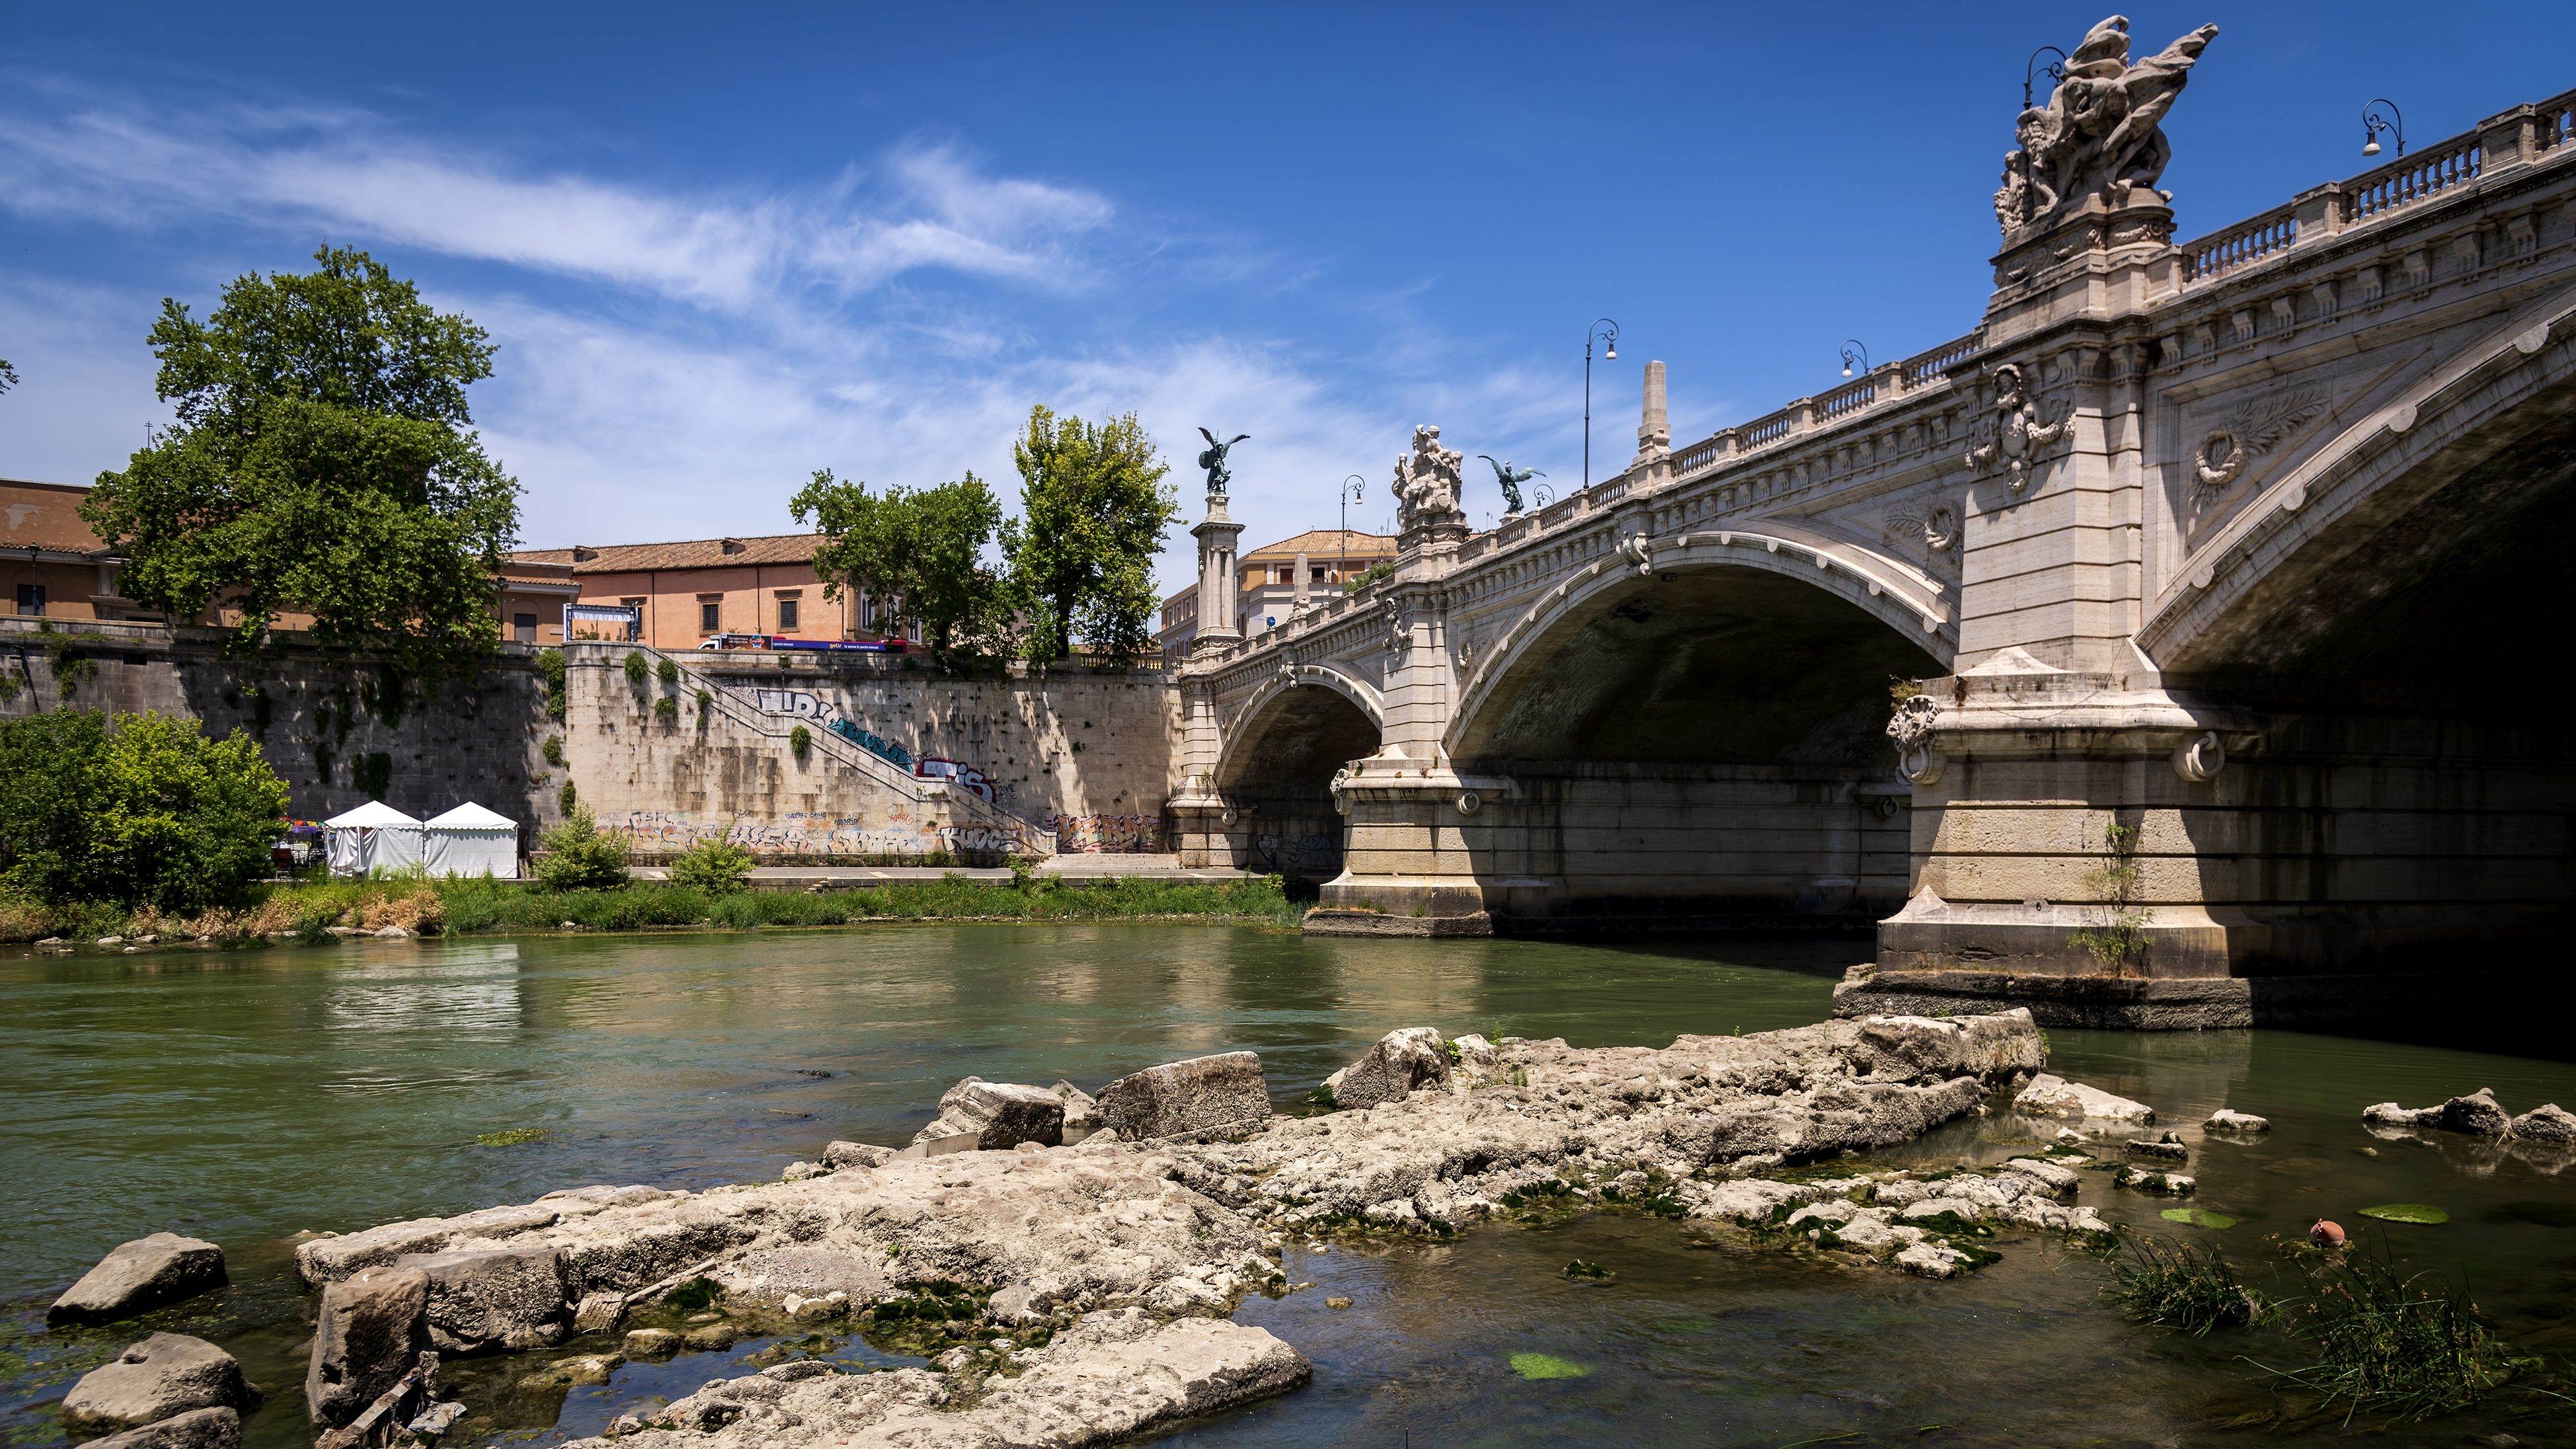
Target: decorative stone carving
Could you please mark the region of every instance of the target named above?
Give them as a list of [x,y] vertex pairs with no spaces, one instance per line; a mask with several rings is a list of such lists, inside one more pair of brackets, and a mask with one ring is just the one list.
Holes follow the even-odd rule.
[[2172,151],[2159,126],[2187,81],[2189,72],[2219,28],[2202,26],[2146,60],[2130,64],[2128,19],[2113,15],[2095,26],[2076,49],[2046,107],[2025,110],[2015,123],[2019,148],[2008,155],[1994,209],[2005,235],[2080,210],[2089,198],[2098,197],[2114,208],[2128,204],[2133,189],[2144,189],[2166,202],[2171,194],[2153,191]]
[[1949,552],[1958,545],[1960,536],[1960,523],[1958,511],[1948,504],[1936,504],[1926,514],[1923,526],[1924,541],[1929,549],[1936,553]]
[[1348,816],[1350,804],[1346,791],[1353,774],[1346,765],[1336,771],[1329,784],[1333,807],[1337,814]]
[[1632,563],[1641,576],[1652,574],[1651,544],[1643,533],[1632,533],[1622,536],[1615,548],[1616,554]]
[[2044,424],[2037,404],[2027,395],[2020,366],[2007,363],[1995,368],[1991,376],[1995,391],[1993,436],[1966,455],[1966,463],[1976,474],[2003,471],[2012,492],[2019,493],[2029,485],[2032,468],[2046,448],[2064,438],[2068,430],[2065,420]]
[[1398,457],[1393,491],[1399,503],[1398,520],[1400,533],[1409,534],[1425,528],[1451,526],[1463,533],[1467,522],[1459,501],[1461,494],[1463,453],[1440,446],[1437,425],[1422,425],[1415,428],[1412,453]]
[[2205,510],[2237,482],[2252,459],[2267,454],[2328,410],[2328,396],[2323,389],[2307,388],[2248,402],[2205,436],[2194,456],[2193,503],[2195,512]]
[[2188,783],[2206,783],[2222,771],[2227,760],[2224,744],[2217,731],[2205,731],[2199,735],[2183,742],[2174,753],[2173,764],[2178,776]]
[[1941,773],[1941,762],[1937,749],[1936,723],[1939,712],[1939,703],[1929,696],[1917,694],[1900,704],[1886,727],[1886,733],[1896,745],[1901,771],[1909,781],[1919,786],[1937,783]]
[[1482,806],[1481,796],[1475,790],[1465,790],[1457,797],[1456,806],[1458,813],[1463,816],[1473,816]]
[[1412,642],[1408,619],[1401,604],[1397,599],[1390,597],[1383,601],[1383,613],[1389,633],[1389,647],[1400,654],[1408,650]]

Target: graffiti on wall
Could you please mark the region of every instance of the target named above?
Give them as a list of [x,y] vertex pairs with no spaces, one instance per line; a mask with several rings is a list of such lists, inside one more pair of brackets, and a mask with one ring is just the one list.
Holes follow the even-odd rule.
[[1035,842],[1017,821],[1000,825],[953,826],[926,819],[872,823],[864,818],[798,813],[758,820],[667,811],[603,812],[601,827],[626,838],[631,848],[653,854],[678,853],[707,840],[729,842],[757,855],[844,856],[920,856],[938,852],[993,851],[1011,854],[1034,854]]
[[910,769],[914,763],[908,751],[902,746],[878,736],[845,717],[835,717],[828,722],[827,729],[864,749],[898,766]]
[[1306,872],[1337,868],[1339,861],[1338,841],[1332,836],[1322,833],[1256,835],[1251,842],[1252,864],[1256,870],[1286,872]]
[[1160,815],[1071,815],[1050,812],[1044,819],[1044,825],[1056,833],[1058,853],[1160,853],[1168,850]]

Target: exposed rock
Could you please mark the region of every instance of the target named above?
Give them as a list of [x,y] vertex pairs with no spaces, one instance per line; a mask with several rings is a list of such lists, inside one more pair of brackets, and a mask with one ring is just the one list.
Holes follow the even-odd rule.
[[610,1382],[616,1369],[627,1361],[620,1353],[569,1357],[557,1360],[519,1381],[523,1387],[542,1389],[558,1387],[603,1385]]
[[624,1295],[613,1293],[593,1293],[583,1297],[575,1309],[572,1330],[576,1335],[610,1331],[614,1329],[624,1311]]
[[1128,1142],[1233,1134],[1257,1129],[1270,1118],[1269,1101],[1258,1055],[1246,1050],[1199,1057],[1149,1068],[1109,1083],[1097,1096],[1098,1113],[1106,1126]]
[[2444,1130],[2480,1136],[2501,1137],[2507,1134],[2512,1124],[2512,1118],[2499,1103],[2490,1089],[2483,1087],[2466,1096],[2455,1097],[2443,1104],[2438,1124]]
[[2081,1180],[2077,1171],[2062,1165],[2029,1158],[2013,1158],[2005,1164],[2008,1169],[2032,1178],[2045,1185],[2050,1191],[2061,1194],[2072,1193],[2079,1188]]
[[1342,1108],[1363,1108],[1401,1099],[1416,1088],[1446,1084],[1452,1070],[1441,1034],[1436,1028],[1418,1027],[1390,1031],[1357,1060],[1341,1070],[1331,1084],[1334,1102]]
[[2168,1140],[2130,1139],[2124,1145],[2124,1149],[2131,1154],[2181,1160],[2188,1159],[2188,1147],[2180,1141]]
[[622,1343],[623,1351],[627,1356],[638,1359],[653,1359],[667,1357],[678,1352],[681,1346],[680,1336],[668,1330],[654,1328],[633,1330],[625,1334]]
[[2026,1007],[2000,1013],[1962,1017],[1874,1016],[1861,1019],[1854,1060],[1863,1072],[1906,1080],[1945,1079],[1971,1075],[1992,1081],[2037,1072],[2044,1064],[2044,1051]]
[[2576,1115],[2551,1102],[2512,1119],[2510,1133],[2516,1139],[2543,1143],[2576,1144]]
[[504,1348],[519,1350],[551,1346],[565,1338],[568,1309],[560,1252],[545,1245],[470,1248],[398,1258],[394,1266],[422,1272],[428,1285],[427,1317],[432,1345],[444,1354],[476,1354]]
[[115,1321],[222,1286],[228,1281],[222,1249],[213,1243],[163,1231],[119,1245],[65,1292],[48,1310],[47,1322],[95,1324]]
[[2512,1132],[2516,1121],[2498,1102],[2491,1090],[2483,1087],[2472,1093],[2454,1097],[2436,1107],[2409,1109],[2390,1101],[2366,1107],[2363,1120],[2375,1126],[2392,1128],[2425,1127],[2471,1135],[2500,1138]]
[[716,1323],[691,1329],[682,1335],[682,1342],[688,1348],[700,1351],[719,1351],[730,1347],[741,1338],[739,1331],[727,1323]]
[[2034,1078],[2013,1100],[2014,1110],[2028,1116],[2085,1119],[2151,1124],[2155,1119],[2153,1108],[2090,1086],[2043,1073]]
[[419,1353],[428,1346],[428,1278],[416,1268],[366,1267],[323,1288],[305,1389],[310,1420],[319,1427],[339,1427],[358,1415],[414,1366]]
[[821,1157],[821,1165],[836,1171],[854,1169],[872,1169],[881,1165],[893,1155],[893,1149],[874,1145],[843,1141],[835,1141],[828,1144]]
[[2205,1131],[2244,1133],[2269,1132],[2271,1124],[2263,1117],[2222,1108],[2210,1116],[2203,1124]]
[[1069,1145],[1080,1142],[1103,1125],[1096,1099],[1067,1081],[1059,1080],[1050,1088],[1064,1105],[1063,1143]]
[[824,1175],[831,1170],[814,1163],[800,1160],[791,1162],[781,1173],[781,1181],[793,1182],[802,1181],[818,1176]]
[[1026,1141],[1054,1147],[1062,1142],[1065,1102],[1053,1092],[1027,1085],[991,1083],[972,1077],[964,1079],[941,1098],[939,1115],[914,1136],[914,1148],[931,1147],[959,1137],[971,1138],[975,1150],[1005,1150]]
[[242,1439],[240,1416],[233,1407],[220,1406],[193,1410],[87,1442],[81,1449],[238,1449]]
[[1498,1062],[1498,1054],[1495,1046],[1480,1034],[1470,1033],[1455,1038],[1451,1044],[1458,1049],[1460,1066],[1482,1068],[1490,1068]]
[[562,1217],[599,1212],[611,1206],[674,1196],[659,1189],[598,1187],[559,1192],[528,1206],[491,1208],[444,1219],[418,1219],[299,1244],[296,1251],[299,1273],[314,1287],[337,1281],[367,1267],[389,1265],[402,1256],[435,1253],[481,1240],[496,1240],[552,1225]]
[[781,1299],[782,1310],[792,1319],[802,1321],[821,1321],[838,1317],[847,1310],[849,1298],[846,1292],[835,1291],[811,1298],[791,1291]]
[[80,1378],[63,1399],[58,1413],[65,1427],[75,1433],[117,1431],[151,1425],[194,1410],[217,1408],[245,1411],[257,1407],[261,1397],[247,1382],[237,1361],[222,1349],[201,1339],[181,1334],[155,1333],[124,1350],[118,1358]]
[[[1130,1437],[1156,1425],[1209,1414],[1292,1389],[1312,1375],[1305,1358],[1264,1330],[1199,1317],[1161,1324],[1133,1308],[1090,1314],[1045,1346],[1016,1354],[1019,1376],[992,1378],[970,1408],[943,1410],[975,1377],[909,1369],[869,1374],[824,1374],[784,1381],[764,1375],[716,1383],[662,1410],[663,1421],[681,1428],[638,1428],[615,1441],[629,1449],[757,1449],[792,1431],[798,1444],[846,1440],[945,1449],[1094,1445]],[[571,1449],[602,1449],[607,1440],[584,1440]],[[973,1355],[956,1350],[961,1371]]]
[[1007,1285],[996,1291],[986,1305],[988,1315],[997,1323],[1007,1327],[1019,1327],[1043,1321],[1046,1315],[1038,1305],[1035,1291],[1028,1283],[1020,1282]]
[[2145,1192],[2179,1196],[2192,1194],[2196,1188],[2196,1179],[2190,1175],[2161,1171],[2137,1172],[2124,1167],[2115,1174],[2114,1182]]

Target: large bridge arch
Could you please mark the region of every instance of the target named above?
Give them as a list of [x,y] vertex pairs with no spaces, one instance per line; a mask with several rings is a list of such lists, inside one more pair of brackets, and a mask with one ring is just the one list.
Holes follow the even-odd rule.
[[1956,629],[1931,582],[1900,565],[1818,539],[1734,530],[1624,541],[1616,552],[1568,577],[1500,634],[1468,676],[1442,743],[1460,776],[1510,782],[1475,814],[1476,865],[1489,909],[1520,923],[1790,927],[1800,924],[1863,927],[1903,901],[1907,863],[1907,796],[1884,733],[1892,681],[1944,673],[1956,652]]
[[1229,711],[1211,783],[1224,805],[1222,824],[1236,859],[1252,868],[1320,878],[1340,869],[1343,854],[1342,823],[1330,790],[1333,777],[1347,762],[1376,752],[1384,732],[1384,708],[1376,689],[1336,669],[1315,665],[1285,665]]
[[[1744,700],[1773,700],[1773,726],[1802,699],[1832,701],[1827,713],[1864,710],[1869,731],[1885,724],[1888,679],[1945,673],[1957,651],[1956,625],[1929,583],[1902,565],[1853,550],[1757,531],[1711,531],[1663,541],[1640,541],[1561,583],[1505,630],[1470,673],[1443,740],[1448,757],[1466,767],[1529,759],[1569,760],[1587,743],[1637,761],[1750,763],[1797,750],[1786,741],[1719,743],[1720,731],[1677,728],[1686,721],[1717,726],[1708,709]],[[1777,728],[1735,734],[1777,735]]]

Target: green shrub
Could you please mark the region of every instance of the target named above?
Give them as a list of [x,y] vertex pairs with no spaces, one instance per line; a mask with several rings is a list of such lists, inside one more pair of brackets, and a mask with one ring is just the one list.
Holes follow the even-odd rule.
[[2427,1272],[2400,1278],[2387,1256],[2357,1252],[2319,1275],[2313,1295],[2284,1315],[2292,1331],[2315,1344],[2321,1359],[2315,1366],[2283,1376],[2334,1403],[2408,1420],[2472,1405],[2538,1364],[2515,1356],[2477,1322],[2466,1294],[2438,1274]]
[[654,699],[653,712],[656,719],[667,724],[676,721],[678,711],[676,701],[668,696],[661,696]]
[[146,904],[169,911],[193,911],[235,900],[262,873],[289,793],[246,732],[209,740],[195,720],[150,714],[120,714],[112,722],[96,711],[63,711],[0,723],[0,881],[18,893],[41,900]]
[[550,891],[601,890],[626,884],[628,844],[622,835],[600,830],[588,808],[576,806],[565,823],[543,833],[541,840],[545,852],[536,862],[537,879]]
[[713,694],[709,689],[701,687],[694,691],[694,700],[699,721],[702,725],[712,708]]
[[793,727],[789,735],[788,740],[791,751],[797,760],[804,761],[810,752],[812,736],[806,726],[800,724]]
[[568,778],[558,792],[559,809],[567,816],[572,815],[578,807],[578,795],[575,783]]
[[2268,1310],[2261,1296],[2242,1282],[2215,1246],[2170,1245],[2150,1236],[2126,1239],[2122,1257],[2112,1265],[2112,1280],[2102,1288],[2102,1294],[2134,1321],[2180,1328],[2201,1336],[2218,1327],[2246,1327],[2260,1321]]
[[545,687],[545,709],[548,716],[559,723],[565,720],[567,711],[566,663],[561,649],[545,649],[537,654],[537,665]]
[[675,886],[703,891],[711,895],[726,895],[747,889],[747,876],[755,862],[747,850],[728,841],[710,839],[700,841],[671,863],[668,880]]
[[630,651],[625,657],[623,665],[626,678],[631,686],[640,689],[645,685],[649,676],[649,664],[642,652]]
[[680,668],[674,660],[665,657],[656,664],[656,676],[664,686],[676,686],[680,677]]
[[542,745],[542,756],[550,765],[561,766],[564,762],[563,737],[559,734],[550,734]]

